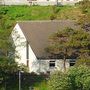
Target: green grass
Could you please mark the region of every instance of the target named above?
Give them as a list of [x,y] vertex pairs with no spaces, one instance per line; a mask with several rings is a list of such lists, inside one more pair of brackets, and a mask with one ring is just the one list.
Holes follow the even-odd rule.
[[[50,17],[53,13],[53,7],[55,6],[0,6],[0,13],[2,11],[6,11],[6,12],[5,16],[8,17],[9,20],[17,20],[15,21],[20,20],[43,20],[47,19],[45,20],[50,19]],[[63,14],[67,14],[70,18],[72,16],[68,14],[71,12],[72,15],[74,10],[77,11],[78,10],[79,12],[79,10],[74,8],[75,7],[69,6],[64,6],[62,7],[56,7],[57,10],[58,8],[58,12],[57,14],[56,12],[57,16],[61,17],[61,19],[65,18],[66,16]],[[77,13],[75,14],[76,13],[73,13],[77,16],[76,14],[79,14]],[[63,15],[63,16],[62,18],[61,15]]]
[[42,81],[41,83],[37,82],[39,83],[35,83],[34,88],[34,90],[48,90],[48,86],[46,81]]
[[[29,6],[31,7],[27,6],[6,6],[4,7],[3,5],[3,8],[7,10],[6,16],[9,17],[10,20],[38,20],[45,19],[49,19],[49,17],[52,13],[52,8],[48,6],[49,7],[35,6]],[[1,7],[2,9],[2,6]]]

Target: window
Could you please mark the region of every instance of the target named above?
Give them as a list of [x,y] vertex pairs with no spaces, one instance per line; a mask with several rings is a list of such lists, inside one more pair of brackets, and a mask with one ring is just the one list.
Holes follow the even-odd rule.
[[70,62],[70,66],[74,66],[75,62],[73,61],[74,62]]
[[70,66],[74,66],[75,62],[74,63],[70,63]]
[[55,61],[49,61],[49,66],[50,68],[54,68],[55,66]]
[[76,61],[76,59],[70,59],[69,64],[71,65],[69,66],[74,66]]

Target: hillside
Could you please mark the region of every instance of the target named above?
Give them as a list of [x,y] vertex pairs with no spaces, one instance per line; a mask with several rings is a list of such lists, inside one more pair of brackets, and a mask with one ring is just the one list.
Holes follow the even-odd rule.
[[16,21],[27,20],[47,20],[52,18],[55,19],[66,19],[77,20],[77,18],[81,15],[81,11],[77,8],[72,6],[65,6],[61,7],[49,6],[43,6],[45,7],[41,6],[29,6],[31,7],[27,6],[0,6],[0,18],[1,16],[0,21],[0,28],[2,28],[2,23],[5,27],[5,29],[9,29],[14,25]]

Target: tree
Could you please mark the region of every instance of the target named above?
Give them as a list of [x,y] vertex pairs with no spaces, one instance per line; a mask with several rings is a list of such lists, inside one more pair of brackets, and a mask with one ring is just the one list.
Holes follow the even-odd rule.
[[[25,65],[22,65],[18,66],[18,63],[15,62],[14,59],[11,59],[6,57],[2,57],[1,59],[0,57],[0,83],[6,90],[6,87],[8,84],[12,79],[12,77],[14,77],[16,78],[17,81],[17,77],[15,77],[18,73],[19,74],[20,71],[23,71],[23,73],[28,72],[26,71],[27,69]],[[14,79],[12,83],[16,81]],[[1,85],[0,88],[1,90]],[[10,85],[12,85],[11,83]]]
[[51,57],[57,58],[61,58],[62,56],[64,63],[64,70],[66,70],[66,66],[65,63],[67,58],[74,58],[72,59],[76,58],[75,59],[81,55],[82,53],[87,54],[89,54],[90,50],[90,41],[89,43],[90,39],[90,33],[87,32],[83,30],[76,30],[69,28],[65,28],[67,29],[61,30],[57,32],[50,36],[52,37],[48,38],[50,39],[50,43],[48,47],[46,49],[47,52],[50,53]]
[[80,16],[77,23],[80,25],[81,25],[82,29],[83,29],[88,32],[90,32],[90,14],[84,14]]
[[79,8],[81,9],[82,13],[83,14],[79,17],[78,22],[84,30],[89,31],[90,31],[90,12],[89,14],[90,8],[90,0],[82,0],[84,1],[80,1],[79,4]]
[[72,30],[73,29],[67,28],[67,29],[60,31],[57,32],[51,35],[49,39],[50,39],[50,44],[46,49],[47,52],[51,54],[51,57],[55,58],[59,58],[62,57],[64,61],[64,70],[66,70],[66,64],[65,66],[66,59],[68,55],[67,51],[68,53],[68,42],[70,34]]
[[79,2],[79,6],[83,13],[87,13],[89,8],[90,8],[90,1],[88,0],[84,0]]
[[79,60],[77,60],[75,65],[77,66],[82,65],[88,65],[86,66],[90,67],[90,55],[83,54],[77,59]]
[[3,80],[5,82],[7,78],[9,78],[11,73],[12,74],[19,72],[17,71],[28,71],[26,67],[24,66],[26,65],[18,65],[18,63],[16,63],[14,59],[14,55],[12,54],[15,54],[11,52],[14,52],[14,47],[13,49],[12,43],[9,37],[10,36],[10,32],[7,30],[0,30],[0,79],[1,83]]
[[52,74],[51,75],[49,80],[48,83],[49,90],[90,90],[90,68],[84,65],[80,65],[82,66],[77,66],[79,67],[75,66],[70,68],[67,72],[63,72],[57,71]]

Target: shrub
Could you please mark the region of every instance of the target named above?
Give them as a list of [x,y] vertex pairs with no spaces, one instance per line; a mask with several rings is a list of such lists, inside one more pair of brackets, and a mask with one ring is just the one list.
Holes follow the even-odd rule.
[[70,84],[71,89],[69,90],[90,90],[90,69],[86,66],[79,65],[81,66],[77,67],[73,67],[69,70],[68,75],[71,85]]
[[68,77],[66,73],[63,73],[59,71],[57,71],[50,76],[50,80],[48,82],[48,86],[49,90],[69,90],[69,85],[68,81],[69,81]]
[[50,90],[50,89],[53,90],[90,90],[90,71],[89,67],[85,66],[79,66],[77,67],[71,67],[66,73],[64,72],[65,73],[58,71],[56,72],[50,76],[50,80],[48,82],[49,87],[48,85],[49,89]]
[[53,14],[50,16],[50,20],[55,20],[56,19],[56,15],[54,14]]

